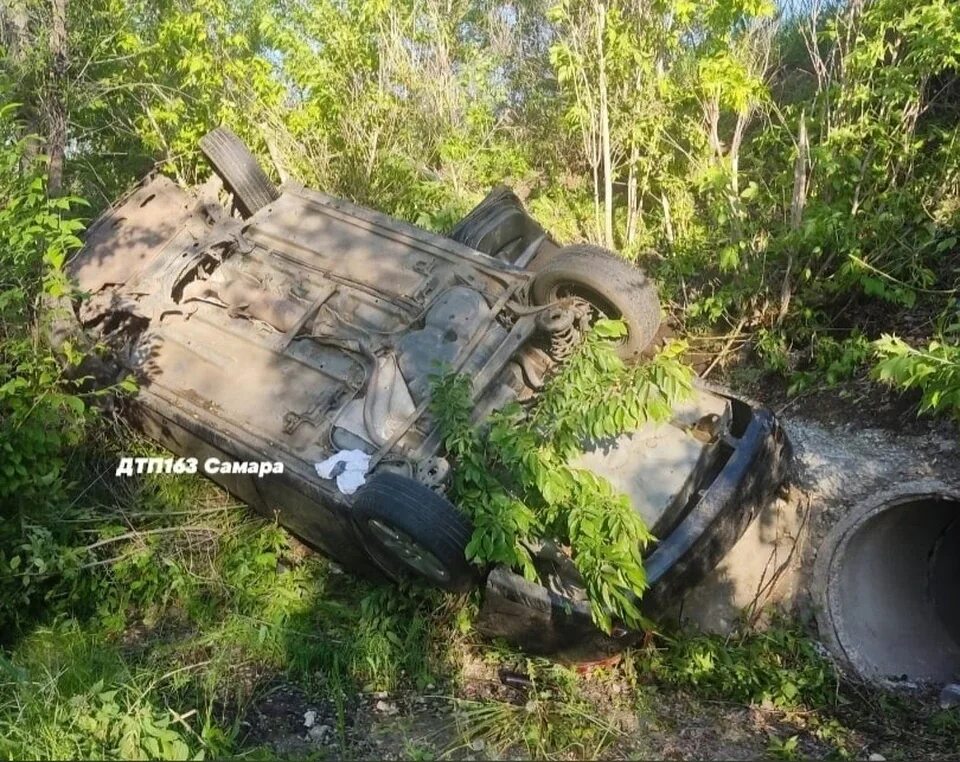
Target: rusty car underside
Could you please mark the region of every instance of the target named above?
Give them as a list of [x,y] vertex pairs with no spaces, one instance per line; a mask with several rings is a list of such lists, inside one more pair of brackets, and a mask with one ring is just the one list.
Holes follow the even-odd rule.
[[508,362],[533,331],[533,320],[511,312],[529,279],[525,273],[438,236],[385,219],[380,215],[314,191],[288,186],[276,202],[244,222],[228,216],[218,204],[200,202],[162,176],[143,185],[90,229],[84,255],[70,267],[79,288],[92,295],[80,308],[81,323],[108,343],[119,339],[123,346],[122,365],[134,371],[149,392],[176,404],[183,403],[210,425],[240,430],[245,440],[277,451],[283,459],[311,465],[338,449],[375,446],[379,459],[403,459],[409,469],[429,467],[423,461],[436,453],[437,443],[426,409],[431,377],[443,367],[470,374],[479,395],[488,392],[490,408],[523,388],[520,366]]
[[[654,289],[639,270],[590,246],[566,253],[570,276],[556,266],[558,248],[507,191],[494,192],[447,238],[291,182],[277,189],[264,183],[231,214],[214,184],[188,190],[163,177],[150,177],[100,217],[87,232],[84,248],[67,264],[77,292],[65,309],[71,327],[56,331],[100,346],[99,382],[112,383],[132,373],[139,387],[127,413],[144,432],[180,456],[283,463],[283,474],[211,473],[212,477],[240,499],[355,571],[396,577],[403,564],[418,571],[430,553],[400,548],[394,562],[357,519],[359,501],[319,474],[318,464],[339,453],[363,453],[372,483],[387,473],[404,507],[385,539],[416,540],[405,513],[418,513],[419,526],[445,525],[441,540],[458,539],[447,560],[466,567],[455,581],[441,568],[432,578],[442,588],[462,590],[485,582],[487,603],[480,627],[542,651],[559,648],[591,630],[589,610],[574,572],[553,574],[545,555],[542,586],[527,582],[507,569],[479,570],[464,561],[463,547],[472,530],[464,517],[442,497],[451,470],[429,407],[432,378],[440,371],[464,373],[471,380],[475,421],[512,400],[533,399],[549,372],[569,355],[597,311],[623,313],[639,349],[649,344],[660,318]],[[664,605],[711,569],[782,480],[789,450],[772,416],[724,392],[702,388],[670,424],[635,432],[586,450],[582,464],[604,475],[628,496],[660,541],[648,560],[652,601]],[[690,435],[702,421],[711,421],[707,438]],[[572,278],[578,290],[555,287],[559,276]],[[543,288],[544,275],[553,267],[553,288]],[[391,502],[390,490],[381,489],[375,502]],[[606,299],[607,283],[619,301]]]

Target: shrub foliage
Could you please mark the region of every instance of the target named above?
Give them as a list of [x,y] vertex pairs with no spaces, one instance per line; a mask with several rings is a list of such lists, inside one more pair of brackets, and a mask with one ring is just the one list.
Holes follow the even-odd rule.
[[441,377],[434,387],[432,406],[455,466],[451,497],[470,514],[476,528],[467,549],[468,557],[479,563],[501,563],[519,570],[530,579],[538,578],[531,552],[543,541],[554,541],[571,548],[572,558],[585,583],[595,622],[609,632],[615,619],[635,627],[643,621],[636,602],[647,585],[641,555],[653,537],[625,495],[618,494],[604,478],[570,463],[589,440],[600,441],[669,418],[675,404],[691,392],[691,371],[677,359],[684,346],[674,343],[650,361],[627,367],[617,356],[611,341],[623,336],[626,329],[622,322],[600,320],[558,374],[548,384],[532,407],[525,408],[515,403],[493,414],[481,428],[472,423],[471,383],[465,375]]

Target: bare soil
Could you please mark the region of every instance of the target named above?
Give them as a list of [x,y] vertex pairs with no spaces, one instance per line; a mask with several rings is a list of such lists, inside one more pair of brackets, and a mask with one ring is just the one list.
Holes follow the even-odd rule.
[[[291,684],[275,684],[248,711],[244,724],[248,728],[243,746],[259,748],[279,757],[386,759],[529,759],[524,748],[497,749],[463,735],[463,701],[473,694],[493,698],[489,682],[469,680],[446,696],[439,693],[359,694],[350,703],[341,734],[330,703],[309,696]],[[686,691],[653,685],[644,686],[639,703],[626,698],[633,695],[626,683],[607,679],[595,685],[604,692],[589,699],[616,733],[598,755],[603,759],[744,760],[769,758],[779,746],[796,737],[792,752],[800,759],[836,758],[836,746],[823,738],[824,717],[810,712],[789,713],[767,708],[703,699]],[[933,760],[955,758],[956,750],[944,736],[930,732],[939,712],[933,695],[905,699],[866,692],[839,713],[847,750],[856,758],[921,758]],[[499,700],[515,703],[526,697],[503,685]],[[592,758],[595,750],[570,750],[560,758]]]

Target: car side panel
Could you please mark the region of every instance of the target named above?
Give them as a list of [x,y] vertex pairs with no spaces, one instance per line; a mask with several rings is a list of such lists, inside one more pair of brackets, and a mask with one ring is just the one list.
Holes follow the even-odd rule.
[[131,420],[149,437],[179,456],[197,458],[199,471],[255,510],[265,518],[275,520],[307,544],[327,555],[355,573],[380,580],[382,576],[363,548],[350,519],[348,506],[332,500],[311,481],[295,470],[285,469],[284,474],[270,474],[260,477],[247,474],[203,473],[204,459],[216,458],[222,461],[270,460],[269,454],[245,447],[232,438],[193,422],[188,423],[182,414],[162,403],[154,405],[156,398],[142,396],[129,412]]
[[[753,409],[749,404],[728,394],[737,417],[747,422],[732,454],[700,499],[675,529],[664,539],[644,562],[649,586],[641,601],[642,612],[653,620],[662,615],[688,590],[708,573],[730,549],[759,511],[774,495],[787,476],[791,455],[790,444],[772,413],[764,408]],[[592,642],[598,655],[615,648],[625,647],[636,641],[637,633],[619,630],[614,638],[588,638],[584,633],[602,634],[593,626],[589,604],[552,593],[503,567],[499,567],[489,575],[480,612],[474,626],[483,634],[519,643],[529,652],[561,654],[576,650],[582,658],[585,644]],[[531,614],[523,616],[504,615],[531,607]]]

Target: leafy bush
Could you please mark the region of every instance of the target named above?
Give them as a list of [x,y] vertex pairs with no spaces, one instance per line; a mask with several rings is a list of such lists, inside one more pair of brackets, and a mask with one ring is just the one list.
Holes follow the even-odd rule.
[[[882,382],[904,389],[918,389],[922,392],[920,412],[932,413],[945,412],[960,422],[960,345],[947,343],[939,340],[931,341],[925,349],[916,349],[897,337],[886,334],[873,344],[879,360],[874,370],[875,377]],[[951,325],[950,333],[956,335],[960,330],[960,324]]]
[[831,664],[822,657],[813,641],[798,628],[780,623],[763,632],[750,632],[728,636],[689,634],[667,639],[667,648],[660,650],[648,650],[644,655],[650,668],[657,677],[667,683],[693,689],[702,697],[722,699],[757,705],[769,705],[782,709],[805,707],[823,708],[834,705],[837,695],[838,676]]
[[74,622],[65,622],[32,634],[12,661],[0,655],[0,751],[0,756],[10,759],[65,759],[69,758],[182,760],[202,758],[207,741],[194,730],[195,712],[184,716],[154,701],[149,684],[155,675],[133,668],[101,638],[83,630]]
[[471,423],[471,388],[469,378],[455,375],[442,378],[434,388],[433,409],[439,421],[447,450],[455,462],[452,496],[472,517],[476,530],[466,550],[469,558],[479,563],[501,563],[520,570],[531,580],[537,577],[530,550],[539,540],[553,540],[571,547],[573,561],[584,580],[596,624],[609,632],[614,617],[635,627],[643,620],[635,602],[647,585],[641,552],[653,538],[625,495],[617,494],[608,482],[589,471],[568,465],[588,439],[599,440],[638,428],[648,421],[661,422],[670,417],[674,405],[691,391],[691,371],[678,360],[682,344],[661,351],[654,360],[627,367],[617,356],[610,341],[624,335],[625,325],[615,321],[598,321],[589,335],[529,410],[515,403],[493,414],[483,432]]
[[0,378],[0,566],[0,630],[7,634],[18,619],[31,611],[46,589],[44,582],[56,571],[64,571],[74,561],[74,554],[53,552],[66,530],[56,519],[70,492],[64,475],[71,450],[83,440],[88,418],[87,404],[74,382],[65,379],[62,368],[29,320],[36,315],[35,305],[41,293],[57,296],[64,288],[63,264],[68,253],[80,243],[77,235],[83,225],[70,215],[79,200],[68,197],[49,198],[46,192],[43,161],[27,161],[27,138],[20,138],[13,105],[0,105],[0,242]]

